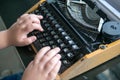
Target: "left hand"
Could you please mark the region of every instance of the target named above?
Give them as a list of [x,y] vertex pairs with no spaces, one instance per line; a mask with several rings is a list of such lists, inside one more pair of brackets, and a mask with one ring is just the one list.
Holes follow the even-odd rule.
[[25,14],[21,16],[8,30],[8,36],[9,34],[8,38],[9,36],[8,40],[9,38],[9,44],[13,46],[23,46],[28,45],[35,41],[36,39],[36,37],[34,36],[28,37],[27,35],[34,30],[44,31],[43,30],[43,29],[40,24],[40,21],[43,17],[39,15],[31,14]]

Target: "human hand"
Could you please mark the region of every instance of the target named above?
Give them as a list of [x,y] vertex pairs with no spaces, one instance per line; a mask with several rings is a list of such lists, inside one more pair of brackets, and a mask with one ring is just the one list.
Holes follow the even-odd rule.
[[34,30],[44,31],[43,30],[43,29],[40,24],[40,19],[44,18],[43,17],[39,15],[40,16],[33,14],[25,14],[21,16],[8,30],[8,36],[9,34],[8,38],[9,36],[8,40],[9,38],[9,44],[13,46],[23,46],[28,45],[35,41],[36,39],[36,37],[34,36],[28,37],[27,35]]
[[54,80],[60,68],[61,64],[60,58],[61,58],[60,54],[56,54],[61,50],[58,48],[50,49],[50,47],[45,47],[41,49],[37,54],[35,58],[28,66],[25,71],[23,75],[22,80]]

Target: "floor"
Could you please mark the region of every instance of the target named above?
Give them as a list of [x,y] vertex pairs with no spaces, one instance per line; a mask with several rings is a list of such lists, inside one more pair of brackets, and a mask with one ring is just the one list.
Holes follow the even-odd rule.
[[[8,29],[17,19],[18,18],[23,14],[33,5],[38,1],[40,0],[6,0],[8,1],[4,0],[0,0],[0,31],[6,29]],[[0,51],[0,78],[6,75],[3,75],[3,73],[10,72],[12,74],[17,73],[23,71],[25,66],[24,65],[20,57],[18,50],[17,51],[16,47],[12,47],[14,46],[1,50]]]
[[[6,29],[8,29],[17,19],[18,18],[23,14],[34,4],[39,0],[6,0],[8,1],[4,0],[0,0],[0,31]],[[1,50],[0,51],[0,77],[1,79],[1,74],[3,78],[3,73],[7,71],[8,73],[8,71],[12,74],[20,72],[24,70],[24,66],[20,57],[17,49],[15,48],[17,47],[12,47],[14,46]]]
[[29,8],[29,4],[28,6],[25,1],[27,0],[6,0],[8,1],[4,0],[0,0],[0,14],[2,18],[3,19],[6,26],[8,28],[16,21],[19,16],[20,18],[20,14],[21,16],[24,12],[25,14],[25,11]]
[[[24,66],[18,53],[17,49],[14,47],[13,46],[0,50],[0,78],[2,76],[3,78],[3,72],[8,71],[10,71],[11,74],[14,74],[20,72],[24,70]],[[0,31],[3,30],[7,29],[6,28],[6,27],[1,17],[0,18]]]

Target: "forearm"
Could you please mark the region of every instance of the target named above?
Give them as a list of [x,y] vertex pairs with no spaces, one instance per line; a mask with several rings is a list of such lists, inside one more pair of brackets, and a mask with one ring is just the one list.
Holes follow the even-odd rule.
[[0,33],[0,49],[7,48],[5,47],[12,46],[23,46],[28,45],[35,41],[36,40],[36,36],[32,36],[28,37],[27,35],[34,30],[44,31],[43,30],[43,29],[41,25],[40,24],[40,20],[44,17],[32,14],[25,14],[21,16],[8,30],[2,31]]
[[6,47],[10,46],[8,36],[9,38],[8,34],[8,30],[3,30],[5,31],[1,31],[0,34],[0,49],[6,48]]

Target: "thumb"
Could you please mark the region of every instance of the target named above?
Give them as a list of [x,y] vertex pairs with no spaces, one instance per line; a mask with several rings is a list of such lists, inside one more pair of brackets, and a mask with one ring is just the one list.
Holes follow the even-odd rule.
[[36,40],[36,37],[35,36],[31,36],[29,37],[24,39],[24,43],[25,45],[29,45],[30,44]]

